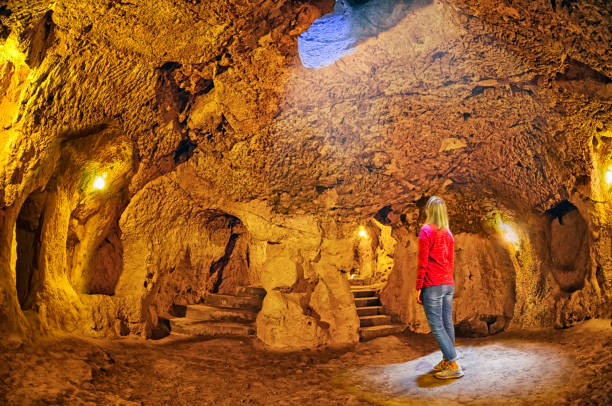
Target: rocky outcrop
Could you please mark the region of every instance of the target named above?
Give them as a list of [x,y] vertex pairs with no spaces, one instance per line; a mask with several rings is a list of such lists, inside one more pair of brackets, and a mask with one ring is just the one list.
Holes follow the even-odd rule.
[[[281,216],[273,214],[263,201],[240,204],[220,200],[199,185],[191,166],[187,164],[172,174],[152,182],[131,200],[120,221],[124,257],[123,270],[112,301],[131,303],[125,316],[130,332],[150,336],[155,336],[159,317],[172,311],[173,306],[198,303],[204,294],[215,290],[216,280],[222,280],[216,291],[249,285],[261,285],[267,292],[257,322],[257,335],[266,344],[274,348],[292,349],[328,345],[346,345],[356,342],[359,323],[346,276],[339,267],[344,261],[335,261],[343,254],[334,250],[334,245],[325,242],[319,220],[311,216]],[[224,270],[217,265],[226,260]]]

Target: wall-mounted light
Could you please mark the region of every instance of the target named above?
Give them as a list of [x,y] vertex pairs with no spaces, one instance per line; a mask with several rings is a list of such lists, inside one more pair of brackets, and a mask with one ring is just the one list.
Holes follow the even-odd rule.
[[503,221],[499,220],[498,229],[505,241],[512,245],[516,247],[520,244],[520,238],[518,234],[514,228],[508,224],[504,223]]
[[19,48],[18,43],[13,37],[9,37],[0,47],[0,61],[10,61],[17,65],[21,64],[25,62],[25,55],[21,52]]
[[106,179],[107,175],[108,174],[104,173],[96,177],[93,183],[93,189],[96,190],[103,190],[106,186]]
[[612,186],[612,166],[610,166],[606,172],[604,178],[606,183],[610,186]]
[[358,233],[361,238],[366,238],[367,236],[367,231],[366,231],[364,226],[360,226],[359,231]]

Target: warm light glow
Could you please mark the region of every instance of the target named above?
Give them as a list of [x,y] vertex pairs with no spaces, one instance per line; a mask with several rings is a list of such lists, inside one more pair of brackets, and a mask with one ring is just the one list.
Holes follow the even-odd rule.
[[108,174],[104,173],[103,174],[99,176],[94,180],[93,187],[96,190],[101,190],[105,188],[106,186],[106,179],[107,175]]
[[607,171],[605,175],[605,180],[607,184],[612,186],[612,166],[610,166]]
[[515,246],[519,244],[520,240],[519,236],[515,230],[509,225],[504,223],[500,220],[498,227],[498,228],[502,235],[505,240],[509,243]]
[[362,225],[359,230],[359,236],[363,238],[366,238],[367,237],[367,233],[364,227]]
[[4,44],[0,45],[0,60],[10,61],[17,65],[24,63],[25,59],[25,55],[18,49],[18,43],[13,37],[8,37]]
[[[332,378],[334,386],[361,399],[368,399],[371,404],[450,404],[456,404],[455,400],[459,396],[468,396],[477,404],[500,404],[505,398],[518,399],[524,404],[537,404],[537,397],[546,389],[551,390],[553,394],[560,392],[558,388],[562,386],[554,372],[563,367],[565,360],[561,353],[552,346],[543,346],[526,340],[519,345],[493,341],[473,346],[463,342],[459,349],[461,356],[459,363],[466,371],[470,370],[471,385],[457,386],[433,377],[432,366],[438,363],[442,355],[439,351],[408,361],[393,363],[386,361],[374,365],[358,366],[341,375]],[[515,373],[505,374],[510,367]],[[498,384],[501,375],[504,379],[503,384]],[[477,367],[484,364],[488,365],[486,369]],[[497,384],[495,391],[489,389]],[[538,382],[534,377],[543,380]]]

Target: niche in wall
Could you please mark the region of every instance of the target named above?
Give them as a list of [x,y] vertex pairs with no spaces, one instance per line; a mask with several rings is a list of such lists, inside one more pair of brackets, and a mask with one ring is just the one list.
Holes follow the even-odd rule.
[[583,288],[589,263],[588,252],[588,225],[576,207],[568,201],[564,201],[547,211],[550,221],[548,232],[549,236],[548,240],[553,273],[555,279],[563,291],[570,293]]

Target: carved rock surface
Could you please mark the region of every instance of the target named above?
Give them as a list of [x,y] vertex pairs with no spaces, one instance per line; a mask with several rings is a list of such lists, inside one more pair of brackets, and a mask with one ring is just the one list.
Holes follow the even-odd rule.
[[[29,338],[54,331],[107,335],[135,333],[150,337],[160,334],[158,319],[178,304],[195,303],[205,292],[230,292],[242,285],[263,285],[268,292],[257,322],[257,337],[273,348],[295,348],[350,344],[357,340],[358,321],[350,294],[348,276],[360,267],[369,282],[384,288],[381,298],[392,316],[418,332],[427,329],[412,292],[417,231],[424,221],[423,207],[429,195],[438,194],[447,200],[452,228],[457,237],[457,324],[468,334],[491,334],[508,327],[567,326],[589,317],[612,317],[612,193],[606,177],[612,166],[612,64],[609,51],[612,40],[612,4],[603,0],[578,2],[462,0],[386,0],[384,11],[366,3],[360,10],[376,13],[376,27],[352,26],[356,38],[351,52],[323,69],[306,69],[298,53],[298,37],[335,6],[333,1],[142,1],[8,0],[0,9],[0,332]],[[515,245],[503,242],[491,218],[511,220],[521,240]],[[554,217],[562,202],[570,202],[577,210]],[[368,242],[357,242],[355,234],[361,225],[368,230]],[[108,174],[102,191],[93,190],[95,180],[104,173]],[[336,13],[343,7],[357,2],[337,2]]]

